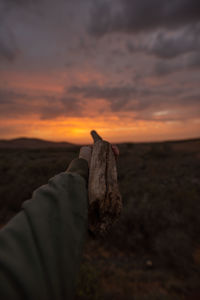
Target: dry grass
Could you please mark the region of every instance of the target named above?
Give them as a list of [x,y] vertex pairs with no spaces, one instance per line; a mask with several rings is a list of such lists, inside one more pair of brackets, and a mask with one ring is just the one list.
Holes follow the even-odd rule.
[[[120,220],[113,228],[111,232],[105,239],[96,241],[88,239],[85,250],[83,264],[80,274],[79,286],[77,290],[77,299],[86,300],[112,299],[157,300],[178,300],[185,299],[190,300],[199,299],[200,261],[200,203],[199,199],[200,191],[200,140],[186,142],[135,144],[128,143],[119,145],[120,151],[120,157],[118,165],[119,173],[119,183],[124,203],[124,209]],[[64,171],[72,159],[78,155],[79,146],[64,148],[34,149],[0,149],[0,223],[4,225],[15,213],[20,210],[22,202],[30,197],[34,189],[43,184],[51,177],[60,172]],[[150,268],[146,263],[148,259],[153,263]]]

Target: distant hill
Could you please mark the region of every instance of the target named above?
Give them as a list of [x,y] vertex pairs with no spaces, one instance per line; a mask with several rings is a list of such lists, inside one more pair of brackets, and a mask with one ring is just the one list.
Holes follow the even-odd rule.
[[76,145],[66,142],[56,142],[46,141],[41,139],[33,138],[16,138],[18,139],[4,140],[0,140],[0,148],[28,148],[32,149],[45,148],[59,148],[63,147],[64,148],[69,147],[73,147]]
[[[0,140],[0,149],[11,149],[9,148],[16,149],[32,149],[51,148],[62,148],[77,147],[81,145],[78,145],[66,142],[55,142],[34,138],[29,138],[21,137],[23,138],[19,138],[8,140]],[[174,145],[173,147],[183,148],[184,149],[188,148],[190,150],[200,148],[200,138],[193,138],[195,139],[177,140],[166,141],[152,142],[128,142],[118,143],[118,147],[121,149],[122,148],[127,146],[125,145],[133,145],[150,146],[154,144],[160,145],[163,144],[170,144]]]

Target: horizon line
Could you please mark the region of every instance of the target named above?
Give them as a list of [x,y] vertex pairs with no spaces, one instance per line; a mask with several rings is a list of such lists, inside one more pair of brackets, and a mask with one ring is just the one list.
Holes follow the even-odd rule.
[[[151,143],[156,143],[175,142],[180,142],[189,141],[200,140],[200,136],[196,136],[194,137],[183,138],[177,139],[170,139],[162,140],[140,141],[133,141],[127,140],[129,141],[112,142],[112,144],[125,144],[132,143],[136,144]],[[52,140],[48,140],[41,138],[36,137],[18,136],[20,137],[16,137],[8,139],[4,139],[0,138],[0,142],[5,141],[3,142],[8,142],[16,140],[24,139],[29,140],[36,140],[45,142],[56,143],[63,143],[75,145],[79,146],[80,145],[84,145],[89,144],[87,143],[76,143],[68,141],[62,141],[64,140],[58,141]],[[94,144],[92,143],[94,142],[88,143],[90,144]]]

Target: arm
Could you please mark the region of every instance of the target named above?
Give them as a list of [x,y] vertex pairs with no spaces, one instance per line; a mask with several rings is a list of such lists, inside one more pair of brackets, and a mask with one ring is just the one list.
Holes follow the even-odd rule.
[[48,184],[41,187],[35,191],[31,200],[26,201],[23,205],[23,210],[12,219],[0,232],[0,298],[5,300],[32,299],[42,300],[59,299],[72,299],[74,290],[76,276],[79,268],[83,246],[87,229],[87,220],[88,216],[86,179],[88,175],[88,163],[83,159],[78,159],[72,162],[67,172],[59,174],[50,180]]

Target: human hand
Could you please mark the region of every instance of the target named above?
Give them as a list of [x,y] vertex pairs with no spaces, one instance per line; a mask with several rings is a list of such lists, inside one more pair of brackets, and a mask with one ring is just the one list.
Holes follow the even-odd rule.
[[[84,146],[80,148],[79,157],[79,158],[83,158],[84,159],[88,162],[88,166],[90,166],[90,164],[92,153],[92,146]],[[116,159],[119,155],[119,150],[117,146],[115,145],[111,145],[112,149]]]
[[84,146],[80,148],[79,157],[80,158],[84,159],[88,162],[88,166],[90,166],[90,162],[92,154],[92,146]]

